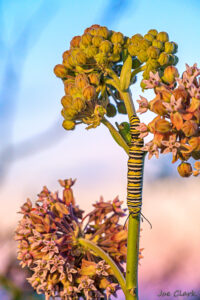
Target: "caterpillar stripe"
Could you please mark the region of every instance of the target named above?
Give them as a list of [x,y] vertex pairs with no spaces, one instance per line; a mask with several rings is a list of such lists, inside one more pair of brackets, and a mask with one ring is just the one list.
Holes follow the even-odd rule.
[[140,139],[139,136],[140,132],[136,129],[140,122],[138,117],[134,116],[132,116],[130,120],[130,128],[131,140],[131,144],[129,148],[128,171],[127,197],[127,204],[130,214],[134,216],[134,217],[138,216],[141,212],[142,200],[142,193],[143,173],[143,169],[144,151],[140,149],[143,147],[143,139]]

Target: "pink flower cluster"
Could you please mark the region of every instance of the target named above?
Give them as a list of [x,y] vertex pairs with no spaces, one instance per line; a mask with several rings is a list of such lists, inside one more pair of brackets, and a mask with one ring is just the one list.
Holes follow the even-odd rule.
[[186,177],[190,176],[192,173],[195,177],[200,174],[199,166],[199,162],[195,162],[193,171],[191,164],[187,162],[191,157],[196,160],[200,160],[200,77],[199,79],[200,71],[195,63],[191,68],[186,63],[186,69],[180,78],[177,69],[173,66],[168,66],[164,71],[163,77],[160,77],[158,72],[155,74],[150,71],[150,78],[147,80],[143,80],[146,89],[154,89],[155,94],[155,98],[150,101],[143,97],[137,101],[139,104],[139,108],[137,112],[144,113],[149,110],[153,112],[157,115],[149,124],[140,123],[138,128],[141,132],[140,137],[143,138],[149,133],[153,133],[153,139],[144,145],[143,150],[148,152],[150,159],[154,154],[158,159],[159,153],[167,153],[172,152],[173,157],[172,162],[179,160],[182,162],[178,167],[178,171],[181,176]]
[[22,267],[27,267],[32,271],[32,275],[28,280],[29,282],[38,293],[43,293],[47,299],[59,297],[63,300],[84,298],[82,299],[98,299],[108,297],[115,294],[119,286],[109,266],[100,258],[82,246],[79,242],[79,238],[83,238],[95,243],[110,255],[122,272],[124,272],[123,266],[126,260],[127,229],[120,225],[120,221],[125,215],[125,210],[120,207],[122,203],[117,197],[112,201],[105,202],[102,197],[94,206],[94,209],[88,214],[83,217],[83,211],[78,208],[75,204],[72,188],[71,188],[75,181],[70,180],[60,180],[63,190],[63,195],[61,199],[57,193],[52,193],[45,186],[39,195],[34,208],[29,198],[23,205],[20,212],[23,216],[19,223],[16,232],[16,239],[18,242],[18,258],[21,262]]

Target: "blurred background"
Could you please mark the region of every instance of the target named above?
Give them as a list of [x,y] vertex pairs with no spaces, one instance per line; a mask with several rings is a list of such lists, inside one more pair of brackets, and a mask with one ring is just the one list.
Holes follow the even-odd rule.
[[[64,93],[62,82],[53,73],[54,66],[62,61],[62,53],[69,48],[69,43],[73,36],[82,34],[85,28],[95,24],[99,24],[129,36],[138,33],[145,34],[150,28],[169,32],[170,40],[177,42],[179,46],[178,56],[180,61],[177,66],[181,74],[184,70],[186,63],[192,65],[200,60],[200,2],[196,0],[165,0],[161,1],[135,0],[58,1],[50,0],[0,0],[0,163],[0,199],[1,203],[0,220],[0,300],[21,299],[21,290],[27,299],[42,299],[33,294],[25,279],[29,274],[21,271],[16,260],[16,244],[13,240],[13,235],[19,216],[17,212],[28,196],[33,201],[45,184],[52,191],[60,189],[57,179],[78,178],[74,190],[77,203],[87,212],[102,194],[106,201],[118,195],[124,202],[126,198],[126,185],[127,157],[123,150],[115,143],[104,125],[88,131],[82,126],[72,132],[65,131],[62,127],[61,107],[60,100]],[[140,247],[144,249],[143,253],[144,257],[139,268],[140,286],[140,300],[173,299],[200,299],[200,296],[188,297],[179,296],[173,297],[173,293],[177,290],[189,292],[193,291],[200,295],[200,262],[199,258],[200,242],[200,178],[181,179],[177,173],[176,164],[172,165],[170,155],[163,155],[158,160],[153,158],[145,163],[143,214],[152,222],[152,231],[146,221],[142,223]],[[151,95],[148,91],[142,94],[139,86],[140,76],[132,91],[135,102],[142,95],[150,99]],[[164,298],[158,296],[161,290],[172,295]],[[150,120],[150,115],[140,116],[143,122]],[[124,121],[127,117],[120,117],[116,121]],[[123,300],[123,295],[117,298]]]

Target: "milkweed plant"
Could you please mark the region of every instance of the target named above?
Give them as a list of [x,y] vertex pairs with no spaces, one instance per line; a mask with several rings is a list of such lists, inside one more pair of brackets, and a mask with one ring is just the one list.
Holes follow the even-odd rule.
[[[138,266],[139,260],[142,256],[142,250],[139,246],[143,177],[144,160],[147,153],[149,159],[154,155],[158,158],[160,154],[172,153],[172,163],[179,161],[178,172],[181,177],[198,176],[200,172],[200,88],[200,71],[196,64],[190,66],[186,65],[186,69],[181,76],[176,67],[178,60],[176,55],[178,46],[175,42],[170,41],[167,33],[151,29],[144,36],[136,34],[129,38],[121,33],[110,30],[106,27],[94,25],[85,30],[83,35],[74,37],[70,43],[70,49],[64,52],[62,64],[55,65],[54,74],[63,81],[65,94],[61,100],[62,105],[63,127],[67,130],[74,130],[79,124],[85,124],[87,129],[95,128],[102,124],[107,127],[115,141],[122,147],[128,156],[127,189],[128,224],[123,227],[121,220],[125,215],[125,209],[121,208],[122,203],[117,197],[112,201],[104,201],[102,197],[99,202],[93,204],[94,209],[86,215],[77,205],[73,196],[72,187],[75,181],[71,179],[59,181],[63,189],[63,196],[59,197],[58,193],[51,193],[45,186],[39,195],[35,205],[29,200],[21,207],[22,217],[16,231],[16,239],[18,243],[18,258],[21,262],[22,267],[28,267],[32,272],[32,276],[28,280],[37,292],[45,294],[46,299],[60,297],[60,299],[101,299],[112,295],[116,296],[116,292],[121,288],[127,300],[138,300]],[[143,92],[149,89],[153,91],[155,97],[150,101],[141,95],[138,101],[139,108],[136,112],[130,88],[135,83],[139,72],[142,76],[140,85]],[[156,115],[148,124],[140,122],[137,113],[143,114],[149,110]],[[128,116],[127,122],[117,123],[115,127],[109,120],[119,114],[123,114]],[[145,144],[144,138],[150,134],[152,139]],[[192,158],[195,162],[193,166],[188,161]]]

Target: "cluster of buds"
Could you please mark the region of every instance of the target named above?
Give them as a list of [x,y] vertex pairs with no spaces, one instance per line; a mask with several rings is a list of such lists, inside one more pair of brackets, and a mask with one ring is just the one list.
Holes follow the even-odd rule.
[[195,176],[199,175],[200,171],[200,163],[197,161],[194,165],[194,171],[192,168],[191,164],[187,162],[191,157],[196,160],[200,159],[200,79],[198,76],[200,75],[200,71],[195,63],[191,68],[186,63],[186,69],[180,78],[177,69],[173,66],[168,66],[164,71],[163,77],[161,79],[157,71],[157,74],[150,73],[150,78],[144,81],[147,89],[154,89],[156,95],[154,99],[148,102],[146,98],[142,97],[138,100],[139,106],[138,112],[143,113],[149,110],[158,115],[147,125],[141,123],[138,129],[141,131],[140,137],[143,138],[148,135],[149,132],[153,134],[153,139],[144,146],[143,150],[149,152],[149,159],[154,155],[158,158],[159,152],[166,153],[172,152],[173,156],[172,162],[181,161],[181,163],[178,167],[178,171],[181,176],[186,177],[190,176],[192,174]]
[[[84,123],[88,125],[87,129],[97,127],[101,122],[105,114],[109,117],[113,117],[118,113],[127,114],[126,109],[119,89],[106,81],[114,77],[117,81],[120,76],[123,65],[129,55],[132,60],[132,72],[138,70],[143,71],[143,78],[148,80],[150,71],[155,73],[158,69],[161,74],[166,66],[176,64],[177,58],[174,54],[177,50],[177,45],[173,42],[169,42],[168,34],[164,31],[159,33],[155,30],[151,30],[143,36],[137,34],[129,38],[125,36],[120,32],[110,30],[106,27],[98,25],[93,25],[85,30],[82,36],[75,36],[70,43],[70,49],[63,53],[63,63],[55,66],[54,71],[55,75],[63,80],[64,85],[65,95],[61,101],[63,106],[62,115],[64,118],[63,127],[67,130],[73,130],[77,124]],[[134,83],[136,78],[133,72],[130,84]],[[114,104],[110,102],[110,95],[115,100]],[[145,88],[144,82],[142,81],[143,88]]]
[[23,205],[20,212],[23,216],[18,225],[15,238],[18,242],[18,258],[21,262],[22,267],[27,267],[32,271],[32,275],[28,280],[29,282],[38,293],[43,293],[47,299],[59,297],[63,300],[84,298],[82,299],[100,299],[110,295],[114,295],[119,288],[118,284],[112,270],[106,262],[87,249],[79,243],[79,239],[83,238],[93,242],[107,252],[123,273],[124,264],[126,260],[126,252],[127,228],[123,228],[119,221],[125,216],[125,210],[120,207],[122,203],[117,197],[112,201],[105,202],[102,197],[95,205],[92,212],[83,217],[83,211],[78,208],[75,204],[72,188],[74,180],[59,180],[63,190],[63,197],[60,199],[58,193],[52,193],[45,186],[39,195],[34,208],[29,198]]

